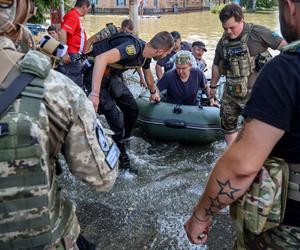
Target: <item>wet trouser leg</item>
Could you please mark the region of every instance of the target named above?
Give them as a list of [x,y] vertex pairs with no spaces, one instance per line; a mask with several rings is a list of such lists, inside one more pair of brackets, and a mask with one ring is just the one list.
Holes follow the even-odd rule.
[[100,113],[104,114],[110,127],[115,134],[112,136],[114,140],[117,144],[120,150],[120,168],[132,170],[133,171],[130,165],[130,160],[128,155],[126,151],[126,146],[124,140],[130,136],[133,127],[137,117],[138,109],[134,99],[132,95],[126,86],[121,82],[119,94],[118,96],[110,90],[109,92],[107,88],[103,88],[101,91],[100,104]]
[[128,139],[131,135],[132,130],[134,126],[138,116],[138,107],[136,102],[132,94],[124,83],[122,83],[122,94],[118,97],[115,100],[117,105],[120,109],[122,111],[124,118],[124,135],[123,139]]
[[103,88],[101,91],[100,103],[99,108],[99,112],[104,115],[107,121],[110,128],[114,133],[113,137],[112,135],[113,140],[117,143],[123,139],[124,133],[124,127],[123,116],[122,114],[116,105],[115,101],[111,96],[108,90],[109,89]]

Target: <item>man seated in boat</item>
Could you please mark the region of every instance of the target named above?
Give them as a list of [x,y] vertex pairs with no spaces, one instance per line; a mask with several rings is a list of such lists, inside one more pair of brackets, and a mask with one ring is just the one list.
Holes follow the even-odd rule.
[[190,52],[186,51],[180,51],[180,53],[177,53],[175,61],[176,65],[176,68],[169,71],[164,74],[162,78],[157,82],[157,87],[160,92],[166,90],[167,90],[166,102],[171,103],[183,105],[197,105],[197,96],[199,90],[204,90],[209,91],[207,81],[203,72],[198,68],[192,67],[192,56]]

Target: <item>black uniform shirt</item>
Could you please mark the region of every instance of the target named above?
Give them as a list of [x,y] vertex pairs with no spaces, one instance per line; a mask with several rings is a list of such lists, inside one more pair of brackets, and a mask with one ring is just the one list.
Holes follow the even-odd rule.
[[[141,66],[145,69],[150,69],[151,58],[147,58],[146,61],[143,55],[143,50],[146,43],[142,40],[135,37],[129,33],[121,32],[123,33],[118,33],[110,38],[97,42],[93,45],[94,51],[94,55],[95,57],[100,54],[109,50],[115,48],[119,50],[121,56],[121,60],[115,63],[125,66]],[[127,69],[123,69],[122,72]]]
[[[300,164],[300,81],[300,55],[294,54],[283,54],[273,58],[270,62],[265,65],[256,82],[248,102],[243,112],[244,115],[254,118],[285,131],[285,133],[272,150],[271,155],[282,158],[289,163],[296,163]],[[288,199],[284,222],[282,223],[300,227],[300,202]]]

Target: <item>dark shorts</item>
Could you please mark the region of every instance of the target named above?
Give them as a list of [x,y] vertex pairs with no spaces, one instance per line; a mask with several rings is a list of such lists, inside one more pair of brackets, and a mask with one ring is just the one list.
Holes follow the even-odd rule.
[[80,58],[80,54],[69,54],[71,59],[71,61],[69,64],[65,64],[61,63],[57,68],[57,70],[67,76],[75,82],[79,87],[83,88],[83,78],[82,69],[83,65],[81,61],[82,60],[76,60],[79,56]]

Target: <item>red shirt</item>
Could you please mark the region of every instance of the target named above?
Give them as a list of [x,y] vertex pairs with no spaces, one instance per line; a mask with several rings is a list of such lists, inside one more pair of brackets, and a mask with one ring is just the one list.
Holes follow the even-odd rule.
[[86,34],[80,18],[80,13],[74,8],[69,11],[69,12],[65,14],[64,19],[61,25],[61,28],[65,30],[67,33],[67,37],[68,53],[83,53],[86,41]]

